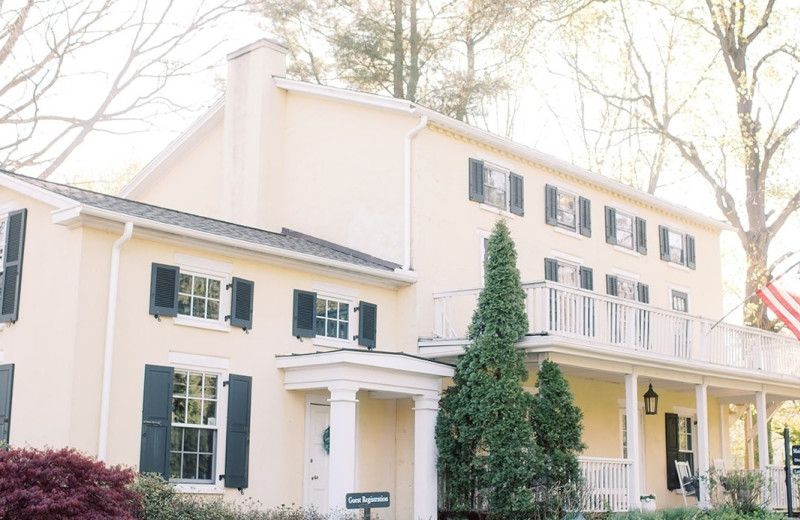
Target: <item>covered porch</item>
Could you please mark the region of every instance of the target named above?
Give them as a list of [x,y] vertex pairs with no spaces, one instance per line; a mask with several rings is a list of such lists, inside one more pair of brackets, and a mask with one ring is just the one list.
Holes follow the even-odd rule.
[[[786,508],[785,480],[775,477],[784,470],[770,467],[767,420],[783,401],[800,398],[800,344],[794,338],[745,327],[721,324],[697,316],[547,282],[524,284],[529,325],[528,333],[517,345],[524,352],[534,382],[539,363],[545,358],[558,363],[570,383],[577,404],[584,412],[586,450],[580,464],[590,490],[584,503],[587,511],[625,511],[642,507],[638,497],[655,494],[658,508],[683,505],[683,498],[677,491],[674,459],[688,460],[694,474],[707,475],[710,468],[721,461],[729,468],[743,467],[768,473],[771,486],[770,498],[773,509]],[[434,297],[434,334],[418,340],[421,357],[452,361],[464,350],[466,331],[480,289],[436,293]],[[733,422],[749,410],[750,427],[746,437],[752,441],[751,458],[734,466],[728,433]],[[656,415],[644,414],[643,395],[651,384],[660,397]],[[700,496],[689,503],[708,503],[709,497],[701,485]]]

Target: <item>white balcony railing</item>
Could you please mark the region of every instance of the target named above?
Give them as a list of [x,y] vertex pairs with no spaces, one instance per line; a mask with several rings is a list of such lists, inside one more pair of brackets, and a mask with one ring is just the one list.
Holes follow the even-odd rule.
[[[649,305],[572,288],[549,282],[523,284],[526,295],[526,308],[530,334],[544,334],[578,339],[585,342],[659,354],[682,359],[691,359],[731,367],[757,370],[779,374],[796,375],[800,372],[800,343],[795,339],[757,329],[721,323],[712,329],[713,321],[674,311],[660,309]],[[464,338],[475,307],[480,289],[434,293],[434,339],[455,339]]]
[[603,512],[608,511],[621,512],[630,510],[629,484],[633,461],[626,459],[579,457],[579,462],[585,486],[585,490],[583,510],[589,512]]

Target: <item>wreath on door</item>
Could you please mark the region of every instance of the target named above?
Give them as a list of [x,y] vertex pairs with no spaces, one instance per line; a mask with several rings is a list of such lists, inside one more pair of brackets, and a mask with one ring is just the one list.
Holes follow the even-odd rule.
[[322,436],[323,448],[326,454],[330,454],[330,426],[329,426],[323,431]]

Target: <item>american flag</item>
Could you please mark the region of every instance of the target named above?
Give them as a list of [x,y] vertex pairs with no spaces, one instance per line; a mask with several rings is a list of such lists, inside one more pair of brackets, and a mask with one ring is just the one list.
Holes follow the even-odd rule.
[[800,261],[791,267],[784,273],[771,281],[767,285],[755,292],[765,305],[774,312],[777,317],[800,339]]

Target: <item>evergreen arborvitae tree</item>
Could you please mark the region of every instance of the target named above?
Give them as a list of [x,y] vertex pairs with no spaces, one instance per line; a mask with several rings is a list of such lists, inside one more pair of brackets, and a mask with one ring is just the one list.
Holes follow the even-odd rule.
[[530,413],[533,397],[522,388],[521,383],[529,377],[521,354],[514,344],[524,336],[528,326],[524,303],[525,296],[516,264],[517,254],[506,223],[498,220],[489,241],[485,273],[485,288],[481,291],[468,333],[471,344],[459,360],[454,375],[454,385],[444,390],[436,430],[439,472],[444,485],[443,508],[450,510],[469,510],[479,505],[476,492],[485,495],[492,515],[504,515],[532,509],[531,477],[537,473],[538,449],[534,442]]
[[543,465],[540,472],[534,479],[536,484],[551,493],[557,489],[563,492],[578,485],[581,476],[577,456],[585,447],[582,438],[583,427],[582,423],[583,413],[573,402],[573,395],[566,380],[557,364],[546,359],[540,367],[538,380],[536,385],[539,390],[533,404],[530,417],[537,444],[541,450]]

